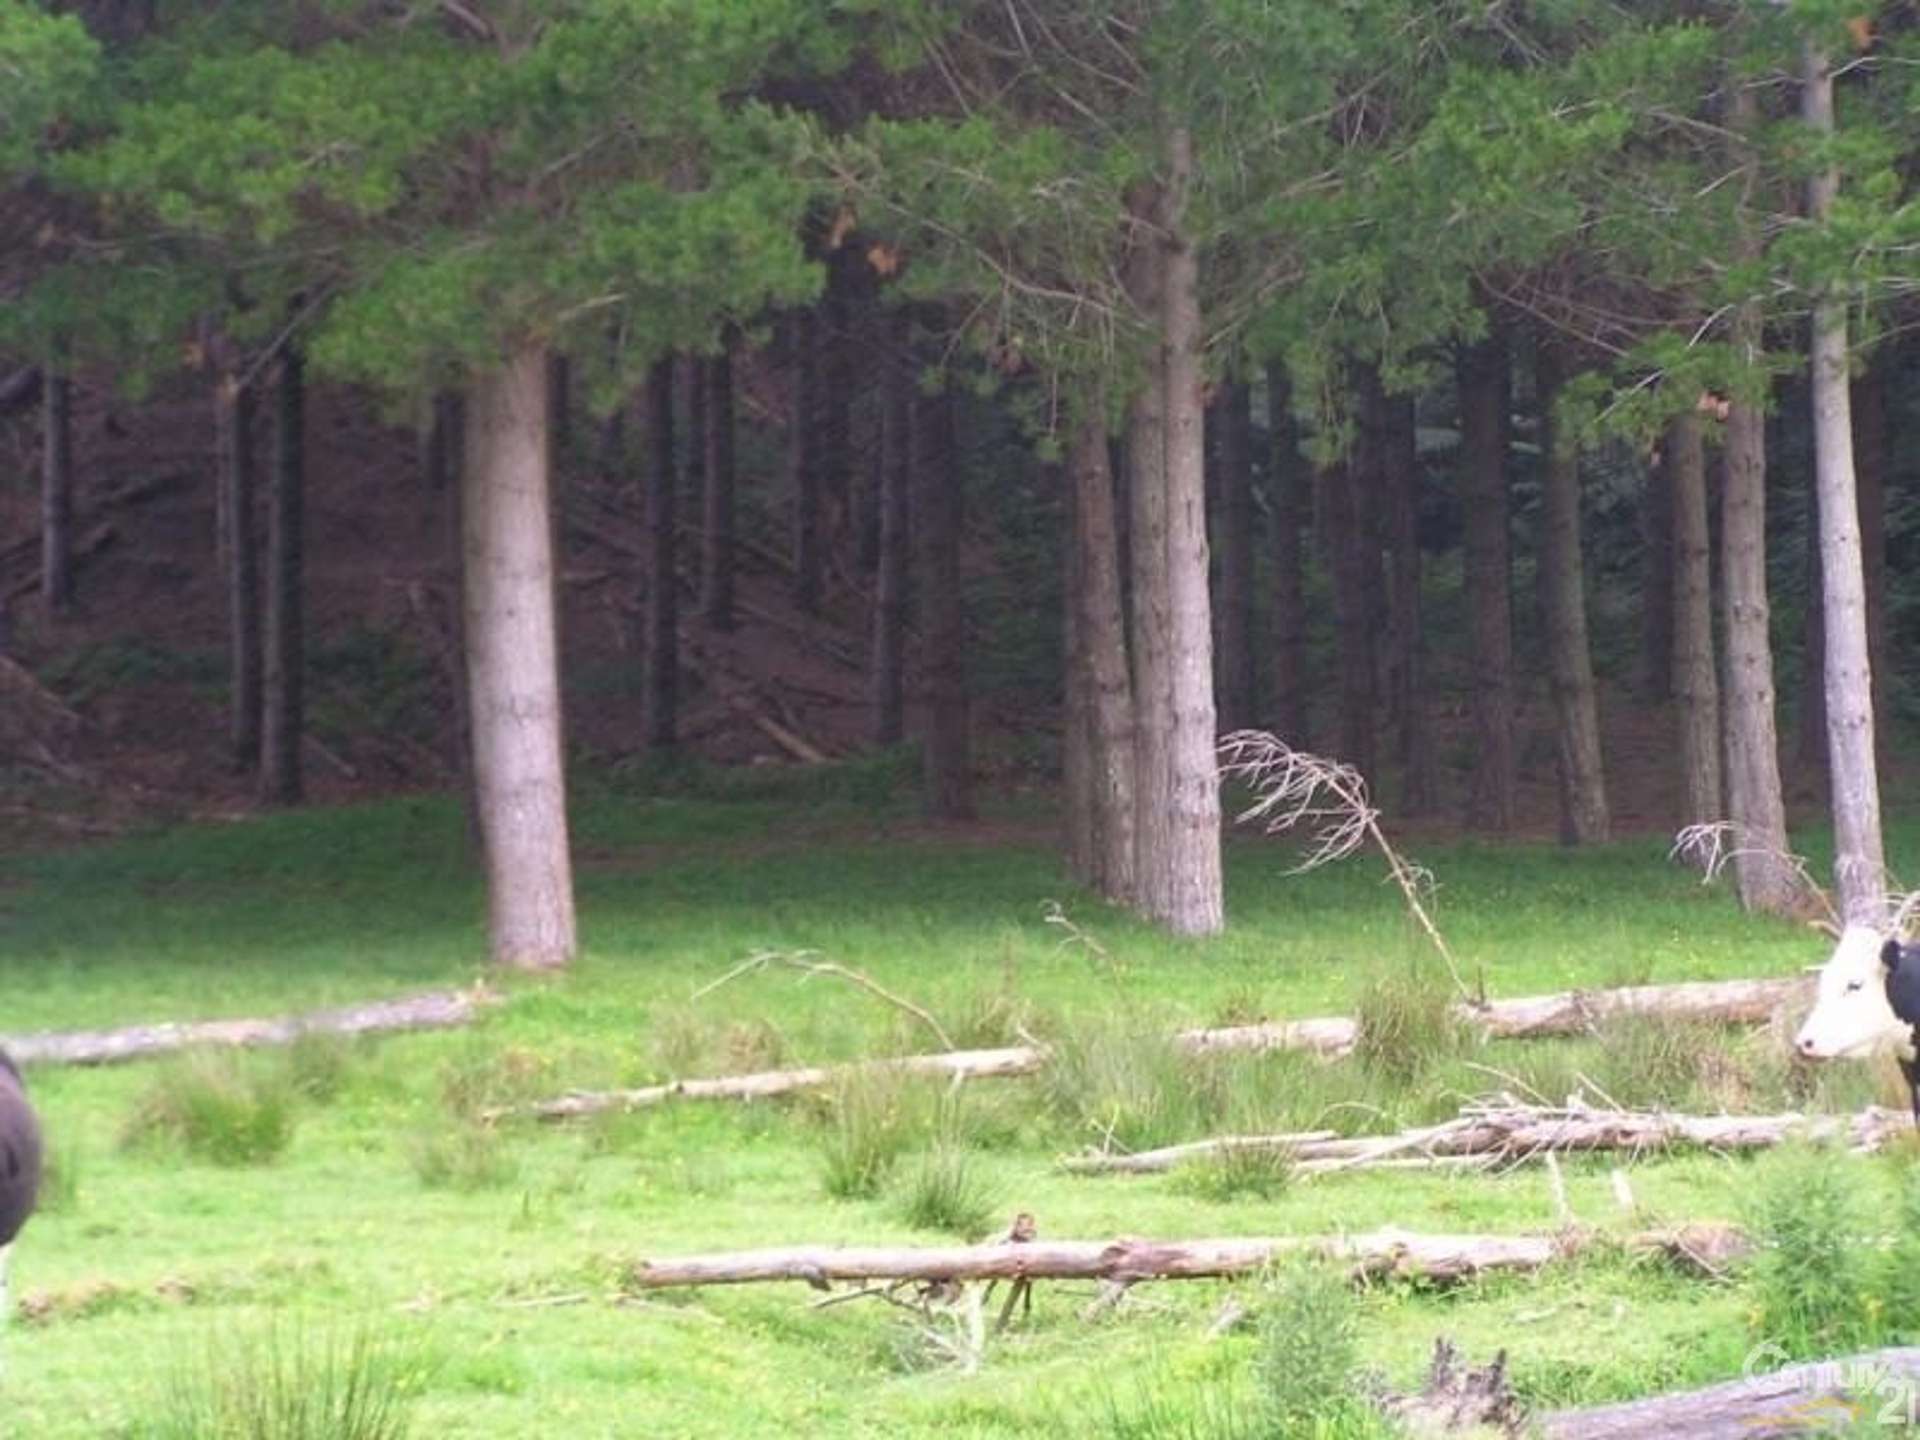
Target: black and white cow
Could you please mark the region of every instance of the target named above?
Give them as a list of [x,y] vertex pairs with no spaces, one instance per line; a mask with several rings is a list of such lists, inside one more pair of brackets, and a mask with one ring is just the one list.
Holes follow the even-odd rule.
[[1799,1054],[1810,1059],[1856,1058],[1886,1052],[1896,1055],[1907,1083],[1916,1123],[1920,1127],[1920,945],[1902,943],[1866,926],[1849,926],[1843,931],[1833,953],[1820,972],[1815,1004],[1795,1040]]

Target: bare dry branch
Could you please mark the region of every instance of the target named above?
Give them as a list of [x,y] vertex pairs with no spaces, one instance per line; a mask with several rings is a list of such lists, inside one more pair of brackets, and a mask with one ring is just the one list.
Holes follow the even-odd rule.
[[696,1001],[742,976],[774,966],[784,966],[799,970],[808,978],[824,975],[844,979],[919,1020],[932,1031],[944,1049],[951,1051],[955,1048],[949,1034],[933,1015],[920,1005],[887,989],[865,973],[835,962],[817,960],[815,952],[802,950],[789,952],[771,951],[756,952],[713,981],[695,991],[691,998]]

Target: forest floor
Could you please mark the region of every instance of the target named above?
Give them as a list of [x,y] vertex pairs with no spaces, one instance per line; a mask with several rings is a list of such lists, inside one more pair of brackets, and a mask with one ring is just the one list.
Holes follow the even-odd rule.
[[[153,1434],[210,1368],[233,1371],[261,1347],[299,1353],[367,1338],[404,1356],[418,1435],[599,1437],[1223,1435],[1200,1426],[1217,1399],[1254,1383],[1261,1333],[1207,1335],[1228,1293],[1262,1311],[1259,1281],[1146,1284],[1103,1320],[1082,1318],[1090,1287],[1041,1285],[1030,1319],[986,1344],[974,1374],[951,1362],[918,1321],[872,1301],[810,1310],[805,1287],[751,1286],[641,1296],[626,1273],[641,1258],[786,1243],[947,1243],[1029,1211],[1049,1238],[1310,1234],[1388,1226],[1466,1233],[1546,1232],[1561,1220],[1546,1172],[1076,1178],[1054,1163],[1105,1138],[1134,1147],[1227,1131],[1386,1128],[1452,1115],[1464,1098],[1509,1088],[1705,1110],[1854,1109],[1887,1081],[1865,1066],[1794,1067],[1776,1034],[1638,1024],[1562,1042],[1451,1043],[1386,1064],[1301,1058],[1178,1059],[1153,1039],[1174,1025],[1355,1012],[1430,962],[1371,857],[1295,878],[1288,844],[1242,837],[1229,846],[1229,933],[1208,943],[1175,942],[1067,890],[1050,847],[1011,840],[1047,811],[1044,794],[1001,801],[991,847],[932,832],[895,801],[838,792],[820,775],[816,791],[673,800],[590,786],[579,799],[584,955],[565,976],[515,983],[476,1029],[244,1058],[32,1073],[54,1156],[48,1206],[15,1248],[16,1320],[0,1338],[0,1404],[13,1432],[48,1438]],[[160,832],[6,863],[0,890],[0,1030],[297,1010],[476,979],[482,966],[481,893],[451,801],[413,797]],[[1825,941],[1804,927],[1745,916],[1647,839],[1587,851],[1435,841],[1415,853],[1439,878],[1439,919],[1462,962],[1497,997],[1592,985],[1792,973],[1824,957]],[[1436,1335],[1451,1336],[1475,1362],[1507,1348],[1521,1395],[1540,1407],[1622,1398],[1735,1375],[1761,1335],[1752,1280],[1704,1281],[1612,1249],[1544,1272],[1440,1288],[1383,1281],[1353,1299],[1360,1358],[1399,1388],[1414,1384]],[[943,1092],[905,1083],[752,1105],[687,1104],[570,1127],[479,1123],[478,1110],[573,1089],[935,1048],[918,1020],[830,978],[768,970],[695,994],[749,954],[803,949],[860,970],[932,1011],[963,1045],[1046,1039],[1061,1058],[1043,1075]],[[1794,1155],[1625,1161],[1638,1213],[1621,1213],[1604,1159],[1564,1166],[1573,1214],[1593,1226],[1747,1218],[1755,1196],[1794,1182]],[[1893,1225],[1910,1155],[1835,1161],[1862,1213]],[[1892,832],[1895,868],[1920,871],[1920,827],[1905,819]],[[872,1158],[871,1193],[836,1199],[850,1172]],[[1877,1333],[1913,1337],[1920,1317],[1888,1315]],[[1058,899],[1087,945],[1043,918]],[[180,1095],[227,1097],[184,1119]],[[210,1132],[228,1164],[192,1148]],[[958,1181],[928,1153],[963,1157]]]

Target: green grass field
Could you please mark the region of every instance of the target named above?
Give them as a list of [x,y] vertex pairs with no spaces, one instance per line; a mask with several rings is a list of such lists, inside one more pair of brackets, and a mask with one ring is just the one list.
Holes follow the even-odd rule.
[[[12,1434],[52,1437],[146,1434],[173,1386],[266,1336],[289,1352],[370,1336],[403,1352],[415,1435],[748,1437],[1218,1434],[1193,1417],[1247,1385],[1263,1340],[1205,1334],[1229,1287],[1211,1281],[1144,1286],[1111,1317],[1083,1321],[1086,1288],[1042,1286],[1030,1322],[989,1344],[975,1374],[950,1363],[910,1318],[871,1301],[813,1310],[803,1286],[636,1295],[622,1283],[628,1264],[651,1255],[800,1242],[936,1242],[1026,1209],[1052,1238],[1311,1233],[1389,1225],[1448,1231],[1539,1231],[1556,1223],[1544,1172],[1070,1178],[1052,1162],[1109,1134],[1140,1143],[1264,1125],[1372,1130],[1450,1114],[1462,1097],[1527,1083],[1557,1099],[1587,1076],[1626,1103],[1853,1106],[1883,1082],[1860,1066],[1804,1077],[1760,1034],[1717,1041],[1653,1025],[1572,1042],[1448,1048],[1396,1068],[1268,1056],[1196,1068],[1145,1039],[1177,1024],[1353,1011],[1432,966],[1371,857],[1298,878],[1283,843],[1239,838],[1229,850],[1230,934],[1207,944],[1166,940],[1066,888],[1031,798],[976,835],[932,831],[890,806],[835,798],[640,799],[601,789],[581,796],[576,833],[586,952],[564,979],[503,985],[511,998],[474,1030],[208,1064],[35,1072],[58,1174],[13,1258],[14,1320],[0,1341],[0,1406]],[[0,1032],[294,1010],[473,980],[482,972],[481,898],[453,805],[402,801],[156,834],[0,869]],[[1440,880],[1437,915],[1457,954],[1496,997],[1576,986],[1788,973],[1825,955],[1811,931],[1748,917],[1643,841],[1578,855],[1548,847],[1448,844],[1416,850]],[[1436,1335],[1450,1335],[1476,1361],[1505,1346],[1524,1394],[1545,1407],[1622,1397],[1738,1374],[1761,1304],[1750,1282],[1708,1283],[1606,1251],[1540,1275],[1437,1290],[1382,1284],[1354,1301],[1359,1358],[1400,1386],[1414,1380]],[[756,950],[805,950],[858,969],[931,1010],[963,1045],[1039,1035],[1068,1057],[1047,1077],[982,1083],[955,1097],[904,1084],[754,1106],[692,1105],[564,1128],[475,1124],[477,1107],[573,1089],[936,1047],[919,1022],[842,982],[771,969],[694,1000],[694,991]],[[1792,1155],[1738,1161],[1699,1155],[1632,1166],[1642,1221],[1741,1217]],[[1892,1225],[1903,1161],[1838,1161],[1860,1206]],[[1582,1221],[1624,1228],[1602,1160],[1567,1165],[1570,1200]],[[1920,871],[1920,826],[1892,833],[1895,872]],[[181,1111],[179,1093],[234,1095],[241,1113]],[[1879,1306],[1872,1336],[1920,1333],[1920,1320]],[[195,1125],[227,1137],[245,1164],[194,1149]],[[1097,949],[1044,920],[1053,900]]]

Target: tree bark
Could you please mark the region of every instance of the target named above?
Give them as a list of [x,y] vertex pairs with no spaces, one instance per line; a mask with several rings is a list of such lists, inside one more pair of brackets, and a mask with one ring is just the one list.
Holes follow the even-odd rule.
[[1311,690],[1307,662],[1307,621],[1304,574],[1309,509],[1307,472],[1300,455],[1298,429],[1291,410],[1291,389],[1284,366],[1276,360],[1267,367],[1267,395],[1269,426],[1269,477],[1275,575],[1272,628],[1274,667],[1270,713],[1275,731],[1296,749],[1310,749],[1309,698]]
[[804,614],[819,613],[824,568],[821,529],[821,459],[816,431],[819,382],[814,319],[809,311],[794,312],[783,328],[792,383],[792,413],[788,436],[787,466],[793,493],[792,539],[794,607]]
[[1712,626],[1713,601],[1704,444],[1698,413],[1690,411],[1669,421],[1663,440],[1663,461],[1674,523],[1672,550],[1673,577],[1672,692],[1677,702],[1678,746],[1682,775],[1683,825],[1716,823],[1725,817],[1721,768],[1718,684]]
[[664,356],[652,365],[646,387],[648,451],[643,510],[648,552],[647,603],[644,615],[642,698],[643,735],[646,748],[657,753],[670,750],[677,742],[678,618],[677,573],[676,452],[674,430],[675,360]]
[[304,357],[291,339],[282,348],[275,394],[274,461],[268,499],[260,769],[260,798],[269,805],[298,804],[304,792],[301,753],[304,725],[305,636],[304,607],[305,410]]
[[1588,635],[1581,525],[1581,496],[1578,447],[1555,408],[1565,376],[1552,342],[1543,338],[1536,349],[1540,407],[1547,439],[1544,481],[1540,585],[1550,683],[1555,705],[1560,802],[1560,839],[1568,845],[1605,843],[1611,824],[1604,777],[1597,697]]
[[1208,554],[1205,506],[1203,332],[1199,295],[1198,255],[1183,231],[1185,198],[1193,179],[1192,140],[1186,128],[1175,126],[1168,135],[1164,276],[1161,311],[1165,361],[1166,423],[1165,466],[1169,676],[1171,693],[1169,903],[1161,918],[1176,935],[1206,935],[1224,929],[1216,717],[1214,704]]
[[1134,717],[1122,607],[1115,500],[1106,431],[1098,407],[1090,402],[1074,424],[1067,465],[1071,496],[1073,554],[1066,603],[1074,646],[1069,683],[1076,689],[1079,727],[1075,740],[1085,748],[1076,762],[1085,814],[1070,817],[1084,850],[1084,864],[1075,871],[1081,882],[1111,900],[1127,902],[1136,891],[1134,830],[1136,823]]
[[258,530],[255,518],[253,440],[254,391],[227,368],[216,379],[215,415],[220,471],[221,511],[226,516],[225,579],[228,624],[229,694],[229,746],[235,769],[252,770],[260,761],[262,709],[262,633],[259,582]]
[[878,546],[875,558],[875,598],[870,669],[873,739],[879,745],[896,745],[904,738],[905,663],[908,561],[912,382],[909,325],[903,310],[892,318],[880,367],[881,434],[876,478],[878,486]]
[[1505,337],[1498,333],[1460,352],[1457,369],[1462,426],[1460,489],[1465,516],[1466,586],[1470,633],[1470,682],[1476,750],[1467,820],[1469,828],[1499,834],[1511,829],[1514,817],[1516,774],[1513,703],[1508,473],[1509,357]]
[[1389,699],[1397,736],[1401,782],[1400,813],[1410,816],[1428,813],[1436,806],[1435,759],[1430,706],[1425,677],[1425,652],[1422,597],[1422,563],[1418,532],[1418,514],[1421,474],[1417,450],[1416,409],[1413,395],[1382,395],[1378,428],[1383,510],[1387,518],[1384,539],[1389,561]]
[[[531,345],[478,379],[466,409],[465,460],[462,481],[464,607],[474,744],[473,769],[487,870],[490,947],[494,963],[525,969],[547,969],[567,965],[577,947],[567,818],[551,514],[551,473],[545,356]],[[664,361],[654,367],[655,389],[670,370]]]
[[725,633],[734,629],[736,468],[735,461],[735,420],[731,350],[724,347],[705,364],[706,409],[701,590],[703,620],[709,628]]
[[1259,647],[1254,586],[1255,511],[1253,506],[1250,395],[1245,381],[1231,380],[1221,385],[1206,417],[1212,432],[1217,503],[1213,508],[1218,524],[1220,632],[1220,653],[1217,659],[1217,687],[1220,730],[1229,731],[1253,726],[1258,713],[1256,656]]
[[[1875,734],[1857,487],[1854,473],[1848,372],[1846,295],[1830,289],[1816,299],[1812,323],[1812,387],[1817,490],[1820,512],[1830,793],[1835,835],[1835,888],[1842,917],[1850,923],[1881,924],[1885,918],[1886,877],[1874,739]],[[1833,131],[1833,73],[1825,56],[1811,43],[1806,49],[1801,111],[1808,129],[1821,136]],[[1839,190],[1838,170],[1828,167],[1808,179],[1808,215],[1817,227],[1826,223]]]
[[1884,351],[1867,370],[1852,380],[1850,393],[1859,515],[1867,638],[1877,760],[1885,762],[1890,720],[1890,700],[1886,591],[1886,520],[1887,430],[1885,365],[1890,352]]
[[926,809],[933,818],[961,821],[975,818],[967,665],[966,610],[961,561],[965,511],[964,471],[959,462],[954,419],[955,395],[946,390],[934,395],[910,394],[910,459],[916,491],[914,532],[917,543],[928,726],[923,751]]
[[65,374],[48,371],[43,388],[44,424],[41,545],[41,593],[49,614],[59,618],[71,612],[74,596],[73,563],[73,490],[71,382]]

